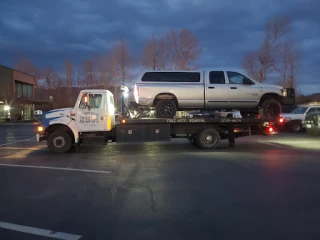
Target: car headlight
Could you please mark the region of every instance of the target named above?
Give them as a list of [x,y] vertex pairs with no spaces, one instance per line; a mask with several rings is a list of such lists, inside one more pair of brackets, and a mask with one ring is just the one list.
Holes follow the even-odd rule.
[[283,96],[287,96],[287,89],[282,89],[282,94]]

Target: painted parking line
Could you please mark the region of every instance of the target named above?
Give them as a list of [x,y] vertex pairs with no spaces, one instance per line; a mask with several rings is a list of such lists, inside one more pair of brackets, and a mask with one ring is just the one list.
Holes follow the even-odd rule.
[[71,234],[61,232],[57,232],[49,230],[38,228],[20,225],[4,222],[0,222],[0,228],[3,228],[9,230],[17,231],[30,234],[46,237],[54,238],[58,239],[67,240],[77,240],[81,238],[83,236]]
[[23,139],[24,140],[13,141],[8,143],[2,144],[0,144],[0,148],[2,146],[4,146],[16,143],[26,141],[31,141],[36,139],[34,136],[33,138]]
[[108,174],[112,172],[110,171],[95,170],[85,169],[67,168],[52,167],[40,166],[27,165],[13,164],[12,164],[0,164],[0,166],[12,167],[29,168],[41,169],[58,170],[69,171],[84,172],[97,173]]

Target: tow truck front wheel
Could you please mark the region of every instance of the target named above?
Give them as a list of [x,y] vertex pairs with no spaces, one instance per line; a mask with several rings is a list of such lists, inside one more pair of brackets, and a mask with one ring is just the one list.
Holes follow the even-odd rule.
[[57,131],[50,134],[47,141],[48,148],[49,148],[51,152],[56,153],[65,153],[70,150],[73,144],[72,138],[70,134],[66,132],[61,131]]
[[220,135],[218,131],[212,128],[205,128],[198,133],[195,138],[196,144],[198,146],[203,149],[209,149],[216,148],[219,146],[220,142]]

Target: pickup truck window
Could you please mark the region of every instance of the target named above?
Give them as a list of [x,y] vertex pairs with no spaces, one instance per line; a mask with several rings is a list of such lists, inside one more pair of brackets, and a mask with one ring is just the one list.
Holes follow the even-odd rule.
[[299,106],[295,108],[291,113],[296,114],[304,114],[307,110],[309,108],[305,107],[303,107]]
[[146,82],[200,82],[200,72],[146,72],[143,76],[141,80],[141,81]]
[[211,84],[225,84],[225,79],[224,72],[222,71],[211,71],[209,74],[210,85]]
[[320,111],[320,108],[315,108],[311,107],[307,112],[307,113],[311,113],[315,112]]
[[244,81],[245,78],[247,82],[250,81],[248,78],[241,74],[236,72],[230,72],[228,71],[227,73],[230,85],[231,84],[245,84]]

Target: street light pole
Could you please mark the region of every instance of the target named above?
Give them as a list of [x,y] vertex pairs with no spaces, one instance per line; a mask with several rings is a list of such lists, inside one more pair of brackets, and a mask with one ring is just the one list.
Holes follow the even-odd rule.
[[127,98],[129,91],[128,87],[126,86],[121,86],[121,88],[120,88],[122,92],[121,101],[121,110],[123,117],[125,114],[125,99]]

